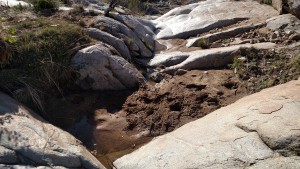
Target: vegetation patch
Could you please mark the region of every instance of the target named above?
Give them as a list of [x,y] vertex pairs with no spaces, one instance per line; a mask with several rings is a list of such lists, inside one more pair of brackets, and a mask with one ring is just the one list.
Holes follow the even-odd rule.
[[207,39],[202,38],[198,40],[197,40],[196,44],[197,42],[196,46],[201,47],[203,49],[208,49],[209,47],[210,46],[208,41],[207,40]]
[[47,14],[57,11],[60,5],[60,1],[58,0],[36,0],[34,3],[34,10],[35,10],[44,14]]
[[248,91],[251,93],[257,92],[265,88],[268,88],[276,85],[285,83],[291,80],[297,80],[300,76],[300,58],[299,51],[294,51],[289,50],[285,51],[284,50],[279,52],[264,50],[266,51],[261,51],[254,49],[242,49],[240,52],[240,57],[234,58],[233,62],[234,63],[230,65],[231,69],[234,69],[239,78],[246,83],[248,87]]
[[[41,19],[21,22],[10,26],[10,28],[5,30],[1,30],[0,51],[1,49],[0,62],[1,66],[0,77],[0,88],[25,104],[43,111],[42,98],[49,93],[54,94],[63,94],[63,89],[67,88],[73,84],[75,79],[76,73],[69,65],[71,57],[80,49],[90,43],[90,39],[84,34],[80,26],[61,20],[50,20],[42,17]],[[8,38],[13,36],[14,40]]]

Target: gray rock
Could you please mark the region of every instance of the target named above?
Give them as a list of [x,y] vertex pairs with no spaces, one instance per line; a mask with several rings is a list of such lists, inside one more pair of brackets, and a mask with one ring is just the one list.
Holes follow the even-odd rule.
[[280,13],[278,14],[282,14],[282,6],[283,8],[282,0],[272,0],[272,6]]
[[288,33],[292,32],[296,32],[296,33],[300,34],[300,20],[294,16],[290,14],[284,14],[286,15],[282,15],[271,18],[266,21],[267,24],[266,27],[273,31],[277,31],[279,35],[279,31],[283,31],[288,34]]
[[187,42],[186,46],[189,47],[200,47],[199,45],[199,41],[203,40],[208,43],[212,43],[218,40],[222,39],[226,39],[234,37],[239,34],[241,34],[249,31],[252,29],[259,28],[257,27],[261,27],[266,24],[264,23],[257,23],[259,24],[254,24],[238,26],[238,27],[231,28],[227,30],[211,34],[207,34],[207,35],[195,38],[189,39]]
[[278,15],[278,12],[270,6],[266,5],[259,4],[258,2],[250,1],[231,1],[221,0],[215,1],[210,0],[183,6],[174,9],[165,14],[154,21],[157,24],[156,27],[158,30],[156,38],[158,39],[185,38],[206,32],[216,28],[220,28],[234,24],[239,21],[248,19],[252,21],[249,23],[258,23],[262,22],[271,17]]
[[296,34],[293,34],[289,36],[289,40],[296,40],[296,41],[300,40],[300,34],[294,33]]
[[24,1],[12,0],[0,0],[0,6],[7,6],[11,7],[20,5],[25,6],[31,6],[31,4]]
[[80,73],[80,78],[79,76],[78,82],[83,89],[104,90],[121,90],[135,88],[140,84],[144,82],[144,78],[138,70],[122,57],[114,55],[111,52],[110,46],[103,44],[97,44],[81,50],[73,57],[71,61],[71,65]]
[[18,158],[16,152],[15,152],[12,150],[6,148],[2,146],[0,146],[0,164],[16,164],[18,162]]
[[290,12],[296,16],[300,19],[300,1],[298,0],[287,0],[287,4],[288,2]]
[[25,165],[23,168],[27,168],[26,165],[45,166],[60,166],[68,168],[78,168],[80,167],[89,169],[92,168],[98,169],[99,168],[104,168],[102,164],[83,147],[80,142],[68,133],[50,124],[34,113],[8,96],[0,92],[0,120],[1,124],[0,129],[0,145],[1,163],[5,165],[14,165],[7,168],[22,168],[17,165]]
[[300,137],[300,115],[299,111],[300,107],[300,80],[288,82],[288,83],[264,90],[258,93],[245,97],[230,105],[219,109],[208,115],[196,121],[189,123],[170,133],[163,136],[158,137],[134,152],[118,159],[114,162],[115,168],[125,169],[130,168],[143,169],[154,168],[159,169],[194,168],[212,169],[217,168],[252,168],[273,168],[277,169],[288,168],[300,168],[300,160],[299,156],[294,157],[295,153],[300,153],[299,149],[294,147],[300,145],[299,135]]
[[37,166],[21,165],[6,165],[0,164],[0,168],[3,169],[67,169],[67,168],[60,166],[50,166],[52,167],[44,166]]
[[180,75],[178,76],[183,75],[187,73],[187,70],[182,69],[178,69],[175,73],[175,75]]
[[104,13],[104,11],[108,8],[108,4],[105,3],[101,1],[97,0],[71,0],[69,1],[70,5],[81,5],[85,7],[85,10],[87,10],[96,11],[94,12],[101,14],[99,13]]
[[294,156],[292,157],[280,157],[267,159],[260,161],[253,165],[248,168],[251,169],[266,169],[270,168],[275,169],[284,169],[282,168],[291,169],[298,169],[299,167],[300,157],[298,156]]
[[137,18],[138,21],[142,24],[144,24],[142,25],[148,29],[148,30],[153,32],[153,34],[156,30],[155,24],[150,20],[143,19],[141,18]]
[[87,28],[86,31],[87,35],[91,36],[91,37],[108,44],[115,48],[123,58],[129,61],[131,61],[131,58],[130,53],[128,49],[123,40],[120,39],[115,37],[108,33],[95,28]]
[[143,24],[139,22],[140,21],[133,16],[131,15],[124,15],[116,14],[118,15],[113,15],[113,18],[118,21],[124,24],[132,30],[146,46],[146,47],[152,51],[154,50],[154,45],[155,43],[153,38],[154,36],[154,32],[146,28]]
[[156,66],[163,65],[167,67],[164,71],[173,74],[176,70],[181,69],[189,70],[198,69],[215,68],[225,66],[232,62],[234,55],[235,57],[240,48],[248,48],[265,49],[269,49],[273,48],[277,45],[273,43],[259,43],[257,44],[245,44],[239,45],[220,48],[215,48],[204,50],[200,50],[189,52],[172,52],[164,54],[159,54],[155,55],[153,59],[152,59],[146,63],[150,66]]
[[151,81],[152,79],[153,81],[158,83],[163,80],[164,77],[163,77],[161,73],[157,72],[152,72],[154,73],[151,73],[149,77],[150,77]]
[[102,16],[100,16],[95,19],[93,27],[97,28],[101,30],[109,33],[118,38],[123,39],[128,46],[129,49],[134,49],[133,46],[137,46],[138,47],[137,51],[138,51],[141,57],[150,57],[153,55],[152,54],[151,50],[146,47],[145,45],[139,38],[132,30],[122,23],[110,18]]

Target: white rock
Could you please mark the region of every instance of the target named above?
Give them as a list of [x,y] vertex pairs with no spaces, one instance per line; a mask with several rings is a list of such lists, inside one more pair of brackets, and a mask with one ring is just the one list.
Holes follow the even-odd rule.
[[154,21],[157,25],[156,26],[159,30],[156,37],[158,39],[185,38],[206,32],[213,29],[231,25],[236,23],[239,21],[247,19],[255,19],[254,23],[258,23],[263,21],[268,18],[279,15],[278,12],[270,6],[266,5],[259,4],[258,2],[250,1],[232,1],[220,0],[216,1],[212,0],[208,0],[197,3],[183,6],[174,9],[165,14]]
[[[88,169],[92,168],[97,169],[105,167],[81,145],[80,142],[68,133],[50,124],[34,113],[8,96],[0,92],[0,120],[1,124],[0,129],[0,158],[1,164],[6,164],[8,168],[23,168],[17,165],[28,165],[29,160],[33,164],[39,166],[60,166],[68,168],[78,168],[80,167]],[[26,166],[22,167],[26,169]],[[31,168],[29,165],[27,168]]]
[[300,168],[300,160],[299,156],[293,156],[299,154],[299,149],[295,147],[300,146],[300,115],[299,111],[300,107],[300,80],[288,82],[288,83],[264,90],[258,93],[245,97],[230,105],[222,108],[196,121],[189,123],[170,133],[156,138],[149,143],[132,153],[124,156],[116,160],[113,165],[120,169],[170,169],[193,168],[209,169],[220,168],[252,168],[273,168],[277,169],[288,168]]
[[150,66],[156,66],[163,65],[167,67],[165,71],[169,73],[174,73],[176,70],[181,69],[189,70],[198,69],[215,68],[225,66],[232,62],[232,61],[239,49],[243,48],[247,48],[266,49],[272,49],[277,45],[273,43],[259,43],[257,44],[245,44],[233,46],[219,48],[215,48],[203,50],[199,50],[190,52],[172,52],[163,54],[159,54],[155,55],[153,59],[145,63]]
[[9,6],[9,7],[21,5],[22,6],[30,6],[32,5],[28,3],[23,1],[13,0],[0,0],[0,6]]
[[144,78],[138,70],[122,57],[114,55],[111,52],[110,46],[103,44],[97,44],[81,50],[73,57],[71,61],[71,65],[80,73],[80,78],[79,76],[78,82],[83,89],[104,90],[121,90],[135,88],[140,84],[144,82]]

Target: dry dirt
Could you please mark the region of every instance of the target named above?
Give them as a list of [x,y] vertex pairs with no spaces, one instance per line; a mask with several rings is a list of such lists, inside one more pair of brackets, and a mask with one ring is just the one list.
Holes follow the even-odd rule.
[[240,81],[235,75],[232,70],[210,70],[206,71],[196,70],[192,71],[188,71],[185,75],[171,77],[154,86],[149,85],[141,88],[140,90],[129,96],[123,106],[123,109],[127,114],[126,118],[129,123],[127,128],[128,130],[149,131],[150,136],[157,136],[173,130],[191,121],[198,119],[219,108],[227,105],[248,94],[247,91]]

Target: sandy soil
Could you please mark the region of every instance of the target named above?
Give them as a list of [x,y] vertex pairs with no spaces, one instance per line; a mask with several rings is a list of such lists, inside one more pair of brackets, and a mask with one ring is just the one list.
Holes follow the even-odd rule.
[[128,130],[149,131],[150,136],[157,136],[173,130],[189,122],[202,117],[211,112],[221,107],[229,104],[246,95],[247,91],[245,88],[234,74],[232,70],[208,70],[208,71],[192,70],[181,76],[175,76],[165,80],[154,86],[143,86],[140,90],[129,96],[123,106],[123,109],[127,114],[126,118],[129,123],[127,128]]

